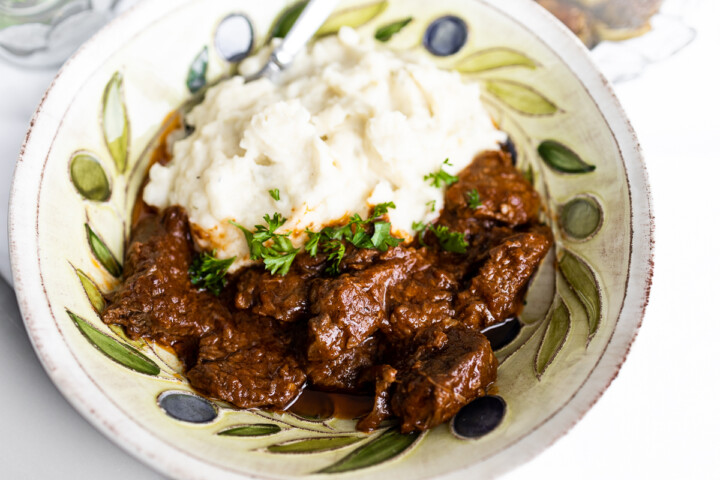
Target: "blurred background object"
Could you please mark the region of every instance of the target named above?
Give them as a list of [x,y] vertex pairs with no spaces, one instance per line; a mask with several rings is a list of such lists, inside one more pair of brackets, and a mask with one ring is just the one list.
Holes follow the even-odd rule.
[[659,11],[663,0],[537,0],[537,2],[550,11],[578,36],[590,49],[603,40],[618,41],[636,37],[647,33],[651,28],[650,19]]
[[592,55],[610,81],[616,83],[625,81],[638,77],[648,65],[667,59],[690,44],[696,38],[696,31],[685,23],[684,19],[688,12],[696,9],[703,0],[535,0],[557,17],[592,50]]
[[58,67],[89,37],[112,18],[113,10],[119,0],[0,0],[0,57],[15,64],[28,67]]

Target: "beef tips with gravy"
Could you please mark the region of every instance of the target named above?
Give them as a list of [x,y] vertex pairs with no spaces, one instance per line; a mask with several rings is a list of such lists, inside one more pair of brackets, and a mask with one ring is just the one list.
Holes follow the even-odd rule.
[[[343,257],[338,261],[327,248],[313,255],[300,250],[285,275],[273,274],[261,265],[246,267],[229,277],[219,296],[193,284],[188,272],[197,254],[185,213],[177,206],[146,216],[136,224],[127,252],[123,279],[102,316],[105,323],[122,325],[130,339],[145,338],[174,349],[185,365],[189,382],[200,392],[244,408],[260,407],[280,410],[288,408],[304,390],[373,396],[374,400],[357,425],[358,430],[371,431],[387,419],[398,417],[403,432],[429,429],[450,419],[466,404],[485,394],[497,378],[497,361],[483,330],[520,313],[528,283],[553,243],[551,231],[539,222],[540,198],[503,152],[489,152],[479,155],[446,191],[444,208],[435,224],[421,232],[413,242],[383,248],[361,247],[343,238]],[[454,233],[463,250],[448,248],[437,233],[443,227]],[[481,203],[467,201],[470,191],[475,191]]]

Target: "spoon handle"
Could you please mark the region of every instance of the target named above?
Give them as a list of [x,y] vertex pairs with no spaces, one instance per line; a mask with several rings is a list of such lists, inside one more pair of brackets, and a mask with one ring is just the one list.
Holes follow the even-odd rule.
[[274,60],[282,70],[287,67],[298,53],[303,48],[334,10],[339,0],[310,0],[297,20],[281,44],[273,53]]

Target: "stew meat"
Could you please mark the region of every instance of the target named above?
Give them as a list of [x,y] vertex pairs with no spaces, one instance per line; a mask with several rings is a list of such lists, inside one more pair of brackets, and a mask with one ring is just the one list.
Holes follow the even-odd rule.
[[[195,253],[187,218],[181,208],[170,208],[160,214],[145,216],[135,228],[126,258],[124,278],[103,315],[105,323],[122,325],[130,338],[144,337],[174,349],[185,365],[190,383],[199,391],[242,407],[287,408],[306,386],[316,390],[375,395],[373,410],[358,422],[359,430],[370,431],[387,418],[400,417],[402,432],[428,429],[449,419],[466,404],[484,394],[497,377],[497,361],[482,330],[519,313],[529,281],[552,244],[552,233],[537,220],[541,201],[531,185],[514,169],[510,157],[502,152],[489,152],[479,155],[446,192],[446,204],[437,223],[465,234],[469,246],[465,254],[444,252],[433,234],[385,251],[353,248],[349,243],[337,277],[325,273],[327,258],[299,253],[287,276],[273,275],[259,267],[245,268],[232,277],[219,298],[190,284],[188,269]],[[471,210],[465,194],[475,188],[483,204]]]

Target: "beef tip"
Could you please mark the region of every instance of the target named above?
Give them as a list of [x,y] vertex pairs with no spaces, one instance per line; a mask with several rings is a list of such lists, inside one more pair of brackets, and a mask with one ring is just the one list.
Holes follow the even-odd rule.
[[417,259],[416,252],[411,249],[397,247],[389,250],[378,257],[378,261],[361,270],[351,270],[335,278],[320,278],[315,280],[310,290],[311,313],[315,316],[309,320],[309,333],[308,360],[315,361],[335,358],[348,351],[361,345],[387,321],[386,293],[388,289],[404,280]]
[[[474,161],[459,174],[458,181],[448,188],[445,195],[445,206],[438,223],[449,226],[451,230],[474,234],[483,230],[483,220],[493,220],[513,227],[525,224],[537,219],[540,205],[540,198],[531,185],[514,167],[510,155],[501,151],[488,151],[476,157]],[[468,206],[467,194],[474,189],[478,191],[481,204],[478,208],[472,209]]]
[[272,319],[239,315],[234,322],[229,322],[220,329],[202,338],[200,342],[197,362],[195,366],[188,371],[187,376],[192,386],[204,393],[229,402],[241,408],[267,407],[282,409],[289,405],[301,391],[306,378],[285,329]]
[[357,430],[368,432],[378,429],[383,421],[392,417],[392,413],[390,401],[393,386],[396,381],[397,370],[389,365],[378,365],[367,371],[365,377],[374,379],[375,385],[375,393],[373,407],[372,411],[359,420],[356,425]]
[[258,315],[271,317],[284,322],[293,322],[307,315],[307,301],[310,280],[314,275],[302,274],[292,270],[285,276],[273,275],[269,271],[256,268],[250,268],[241,272],[237,278],[237,284],[238,292],[236,297],[235,304],[238,309],[247,309]]
[[242,310],[249,310],[256,315],[267,316],[285,322],[293,322],[308,316],[308,299],[311,280],[319,276],[324,268],[323,258],[311,257],[305,254],[301,254],[296,257],[289,272],[285,276],[275,275],[261,267],[253,267],[241,271],[235,280],[237,291],[235,306]]
[[548,227],[536,227],[531,232],[517,234],[506,239],[501,244],[489,250],[487,258],[471,281],[469,287],[458,294],[457,303],[458,319],[467,326],[481,329],[503,321],[519,312],[522,306],[523,295],[530,279],[547,253],[552,243],[552,235]]
[[433,264],[426,261],[417,263],[412,273],[406,280],[394,286],[388,290],[388,303],[389,311],[388,322],[380,327],[388,340],[395,342],[412,337],[421,329],[436,324],[445,324],[452,321],[455,314],[453,303],[458,286],[457,280],[449,273]]
[[306,370],[311,383],[316,389],[354,393],[362,391],[363,384],[368,383],[363,380],[363,373],[377,362],[379,342],[376,337],[370,337],[363,344],[342,353],[337,357],[307,362]]
[[127,253],[122,283],[115,293],[109,306],[102,314],[102,319],[105,323],[122,325],[130,338],[148,337],[164,345],[177,347],[185,342],[197,342],[196,338],[213,330],[216,325],[226,322],[229,317],[228,311],[216,297],[191,285],[188,270],[194,253],[186,215],[181,208],[168,208],[163,216],[151,216],[144,219],[136,229]]
[[435,328],[424,331],[419,336],[420,343],[415,354],[410,357],[405,366],[397,376],[397,385],[391,400],[392,412],[401,419],[401,431],[405,433],[417,430],[426,430],[447,421],[469,402],[485,394],[487,388],[496,380],[497,370],[497,361],[493,353],[489,342],[480,332],[459,327],[444,332]]

